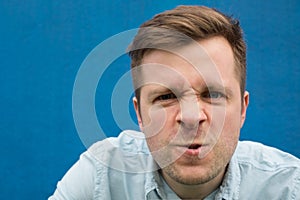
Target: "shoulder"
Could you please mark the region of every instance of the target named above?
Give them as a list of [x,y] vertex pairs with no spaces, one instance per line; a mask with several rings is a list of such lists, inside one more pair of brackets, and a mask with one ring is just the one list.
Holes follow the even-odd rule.
[[122,132],[121,132],[118,137],[109,137],[103,140],[99,141],[95,143],[90,147],[89,146],[89,151],[95,151],[95,153],[98,149],[107,148],[107,150],[111,150],[113,149],[120,148],[126,151],[131,151],[131,147],[135,146],[138,147],[142,147],[138,149],[135,150],[140,151],[147,151],[147,147],[145,145],[145,138],[143,133],[138,131],[130,130],[126,130]]
[[134,195],[141,197],[143,197],[146,189],[148,179],[146,172],[150,172],[150,177],[152,170],[153,172],[156,166],[148,149],[143,133],[135,131],[123,131],[118,137],[110,138],[100,141],[94,144],[87,150],[86,154],[93,159],[96,164],[97,175],[95,178],[95,197],[99,197],[99,199],[135,199]]
[[133,155],[137,153],[149,154],[149,152],[145,139],[144,134],[137,131],[127,130],[122,132],[121,132],[118,137],[110,137],[95,143],[90,147],[88,148],[87,152],[96,159],[101,158],[108,155],[111,157],[112,154],[116,153],[120,153],[130,155],[128,154],[133,154]]
[[104,140],[98,142],[94,144],[88,149],[86,153],[91,157],[101,166],[106,168],[113,169],[125,172],[135,172],[139,171],[143,172],[147,171],[147,167],[152,168],[148,170],[153,171],[151,163],[153,162],[151,154],[149,150],[143,133],[137,131],[127,130],[120,133],[119,137],[108,138]]
[[267,146],[257,142],[247,141],[241,141],[238,145],[236,152],[236,155],[240,164],[249,164],[253,165],[253,167],[261,168],[265,170],[277,168],[284,167],[300,168],[300,160],[294,156],[290,154],[280,150],[273,147]]
[[152,174],[151,173],[156,166],[147,147],[144,136],[141,132],[131,131],[124,131],[117,137],[111,137],[95,143],[86,151],[81,155],[79,160],[75,163],[58,184],[54,195],[48,199],[125,199],[135,199],[134,194],[143,197],[148,184],[145,184],[152,180]]
[[300,197],[300,160],[294,156],[278,149],[254,142],[246,141],[239,143],[235,153],[237,160],[241,178],[240,187],[240,197],[246,196],[250,194],[264,199],[274,199],[274,197],[281,199],[296,199]]

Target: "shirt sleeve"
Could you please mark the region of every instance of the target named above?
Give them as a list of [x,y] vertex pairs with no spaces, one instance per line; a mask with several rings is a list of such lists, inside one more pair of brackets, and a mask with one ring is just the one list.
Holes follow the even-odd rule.
[[96,164],[93,158],[88,154],[90,153],[86,152],[81,155],[79,160],[74,164],[64,176],[61,181],[58,182],[57,187],[54,193],[48,200],[62,200],[83,199],[87,199],[85,200],[93,199],[94,193],[96,174]]

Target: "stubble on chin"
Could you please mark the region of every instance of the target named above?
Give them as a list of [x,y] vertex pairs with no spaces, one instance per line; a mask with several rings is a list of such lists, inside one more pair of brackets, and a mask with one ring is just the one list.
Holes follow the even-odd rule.
[[[185,169],[184,167],[180,166],[178,166],[175,162],[171,164],[162,169],[163,173],[164,173],[175,182],[187,185],[198,185],[207,183],[215,178],[219,175],[224,172],[224,167],[216,167],[217,163],[213,163],[211,167],[207,168],[208,167],[204,168],[203,166],[198,166],[196,165],[192,166],[199,169],[193,170],[196,173],[186,173],[189,168]],[[195,160],[199,158],[193,158],[191,161],[191,166],[193,162],[198,162]]]
[[207,183],[213,180],[217,177],[223,177],[225,173],[232,154],[231,150],[222,148],[218,148],[209,153],[206,157],[202,158],[196,157],[191,157],[188,164],[186,163],[182,164],[178,159],[162,169],[163,173],[173,180],[179,183],[187,185],[198,185]]

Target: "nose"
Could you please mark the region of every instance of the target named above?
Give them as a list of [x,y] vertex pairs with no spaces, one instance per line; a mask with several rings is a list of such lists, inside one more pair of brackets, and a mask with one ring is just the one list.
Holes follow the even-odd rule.
[[180,112],[177,116],[177,122],[181,124],[184,128],[190,129],[194,129],[198,127],[200,123],[206,120],[207,119],[207,115],[204,110],[204,108],[200,105],[199,101],[194,99],[195,100],[187,100],[180,102]]

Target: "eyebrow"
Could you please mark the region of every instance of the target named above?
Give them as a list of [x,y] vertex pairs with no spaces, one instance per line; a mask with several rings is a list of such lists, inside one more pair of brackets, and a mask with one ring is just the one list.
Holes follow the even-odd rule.
[[223,86],[224,85],[216,84],[211,84],[205,87],[205,89],[209,91],[223,91],[227,94],[225,95],[232,96],[233,96],[234,93],[231,88]]
[[162,94],[170,92],[172,92],[172,90],[168,88],[163,86],[158,86],[160,87],[157,87],[153,89],[150,91],[149,92],[147,96],[150,97],[156,96]]
[[[208,84],[199,88],[193,88],[194,91],[200,93],[204,91],[220,91],[220,92],[224,91],[226,95],[230,97],[233,96],[234,93],[232,89],[230,88],[217,83],[210,83]],[[150,91],[149,92],[146,98],[152,98],[157,96],[158,95],[159,95],[171,92],[174,93],[178,93],[178,91],[182,91],[177,87],[167,87],[162,85],[158,85]],[[181,89],[183,89],[182,87]]]

